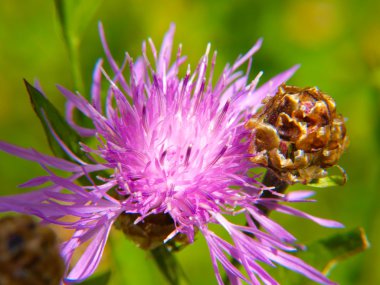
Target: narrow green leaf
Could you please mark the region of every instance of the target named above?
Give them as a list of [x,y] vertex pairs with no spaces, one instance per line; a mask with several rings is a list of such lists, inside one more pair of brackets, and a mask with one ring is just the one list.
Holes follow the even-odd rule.
[[67,47],[70,58],[75,85],[76,89],[84,93],[84,86],[80,67],[79,48],[84,32],[101,4],[102,0],[55,0],[55,4],[64,39]]
[[186,280],[187,279],[183,271],[173,253],[168,250],[164,245],[163,245],[151,250],[151,253],[157,265],[161,272],[165,277],[169,284],[176,285],[180,284],[181,279]]
[[328,274],[335,265],[344,260],[369,248],[369,243],[363,228],[358,228],[339,234],[333,236],[313,243],[308,247],[307,251],[300,253],[303,257],[312,259],[312,264],[322,271],[324,274]]
[[332,187],[335,186],[340,186],[344,185],[347,181],[347,175],[344,169],[336,164],[335,168],[339,169],[339,174],[330,175],[322,178],[317,179],[306,185],[313,187],[320,188]]
[[55,6],[57,11],[58,17],[64,37],[65,37],[65,41],[67,41],[66,36],[67,35],[66,30],[67,30],[66,25],[66,21],[64,4],[64,0],[55,0]]
[[67,44],[76,46],[81,42],[82,36],[86,29],[99,7],[103,0],[55,0],[55,3],[59,19],[65,39],[69,43]]
[[111,277],[111,271],[107,271],[91,278],[80,283],[77,285],[107,285]]
[[[367,249],[369,245],[365,232],[362,228],[358,228],[335,235],[312,243],[307,246],[305,251],[300,251],[295,254],[307,263],[319,270],[326,275],[340,262],[357,254]],[[278,267],[269,269],[271,275],[282,284],[295,285],[301,285],[316,284],[300,274],[287,270],[281,267]]]
[[55,133],[66,146],[75,154],[83,160],[88,162],[89,160],[81,150],[79,145],[80,137],[68,124],[51,102],[38,90],[25,80],[24,80],[33,108],[42,124],[51,149],[55,156],[72,161],[74,160],[68,155],[57,141],[50,129],[51,126]]
[[341,186],[345,184],[345,180],[344,177],[335,175],[331,175],[333,176],[329,176],[321,178],[306,185],[313,187],[319,188],[323,188],[337,186]]

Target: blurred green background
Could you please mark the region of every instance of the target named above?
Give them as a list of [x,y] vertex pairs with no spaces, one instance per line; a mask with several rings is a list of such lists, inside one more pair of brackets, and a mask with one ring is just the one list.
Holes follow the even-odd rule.
[[[183,43],[183,53],[189,55],[189,62],[194,66],[204,51],[208,42],[218,51],[217,70],[221,70],[226,62],[232,62],[238,55],[247,51],[260,36],[264,38],[263,47],[255,57],[253,72],[264,71],[263,81],[297,63],[301,63],[301,68],[288,83],[303,86],[317,86],[335,98],[339,111],[348,118],[347,125],[351,143],[341,162],[350,177],[346,186],[318,190],[318,203],[298,206],[318,216],[339,220],[349,228],[363,226],[367,232],[372,245],[371,249],[340,264],[332,273],[330,277],[341,284],[380,284],[380,248],[378,243],[380,232],[379,184],[380,180],[379,154],[380,136],[380,1],[339,0],[323,1],[319,0],[229,1],[225,0],[213,1],[178,1],[108,0],[103,2],[86,30],[80,49],[83,76],[88,90],[94,65],[97,59],[103,56],[97,32],[97,20],[103,22],[111,49],[115,57],[120,61],[126,50],[135,58],[140,54],[141,42],[150,36],[159,47],[163,35],[172,21],[177,25],[175,43]],[[64,45],[53,1],[39,0],[0,0],[0,139],[27,147],[33,147],[43,152],[49,153],[43,130],[31,107],[21,78],[31,81],[38,79],[51,100],[63,111],[64,101],[54,85],[58,83],[72,89],[74,84],[68,55]],[[127,284],[165,284],[162,277],[147,254],[140,250],[117,233],[111,237],[112,249],[108,248],[100,270],[105,270],[110,266],[120,271]],[[195,244],[184,249],[178,256],[192,284],[216,284],[205,243],[200,237]],[[43,172],[38,165],[0,153],[0,170],[1,194],[17,193],[17,185]],[[310,222],[296,218],[273,215],[294,233],[302,243],[325,237],[340,230],[324,229]],[[115,274],[112,284],[118,285],[121,277]],[[123,256],[123,261],[115,261],[113,255]]]

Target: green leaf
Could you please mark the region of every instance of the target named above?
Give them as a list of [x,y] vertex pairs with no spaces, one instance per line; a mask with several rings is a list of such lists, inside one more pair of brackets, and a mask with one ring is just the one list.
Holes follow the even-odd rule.
[[68,160],[73,161],[73,160],[64,150],[58,142],[49,128],[52,128],[56,134],[60,139],[72,152],[83,160],[89,162],[89,160],[81,150],[79,145],[80,137],[68,124],[51,102],[37,89],[25,80],[24,80],[33,108],[42,124],[51,149],[55,156]]
[[88,279],[83,282],[82,282],[77,285],[104,285],[108,284],[109,281],[111,277],[111,271],[107,271],[107,272],[102,273],[94,277]]
[[337,186],[341,186],[345,184],[345,178],[341,176],[334,175],[330,176],[329,176],[318,179],[306,185],[313,187],[319,188],[323,188]]
[[336,186],[340,186],[344,185],[347,181],[347,175],[343,168],[339,167],[341,166],[336,165],[335,167],[339,170],[340,173],[335,175],[330,175],[322,178],[316,179],[307,185],[312,187],[321,188],[331,187]]
[[[346,259],[351,257],[367,249],[370,246],[363,228],[357,228],[355,229],[338,234],[332,236],[312,243],[306,246],[306,250],[297,252],[296,255],[310,265],[321,271],[325,275],[329,274],[332,269],[339,263]],[[282,284],[297,285],[301,285],[316,284],[313,282],[306,279],[306,277],[281,267],[271,268],[268,271],[274,278]]]
[[306,251],[300,253],[299,256],[304,259],[309,261],[313,266],[321,270],[324,274],[328,274],[332,270],[335,265],[344,260],[369,248],[369,243],[363,228],[357,228],[352,230],[329,237],[313,243],[308,246]]
[[183,279],[187,281],[186,277],[183,270],[179,264],[173,253],[167,249],[164,245],[162,245],[150,251],[157,265],[161,272],[165,277],[169,284],[176,285],[180,284],[180,280]]

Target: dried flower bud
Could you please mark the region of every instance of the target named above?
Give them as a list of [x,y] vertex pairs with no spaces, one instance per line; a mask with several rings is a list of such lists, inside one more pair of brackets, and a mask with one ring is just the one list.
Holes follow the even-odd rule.
[[58,285],[63,278],[65,267],[64,262],[60,255],[59,251],[58,242],[55,234],[50,228],[37,224],[31,217],[25,216],[14,216],[10,217],[0,218],[0,285]]
[[249,152],[253,155],[251,161],[271,169],[283,180],[289,183],[308,183],[312,180],[326,176],[326,168],[336,165],[341,155],[348,144],[348,139],[343,117],[336,113],[335,103],[333,99],[316,88],[301,88],[293,86],[281,85],[275,96],[264,100],[264,107],[246,123],[246,127],[253,130]]
[[[148,216],[142,221],[136,224],[134,223],[139,216],[140,215],[134,214],[123,213],[118,218],[115,224],[116,228],[121,229],[125,235],[141,248],[145,250],[152,250],[163,244],[165,239],[175,230],[175,226],[174,222],[170,216],[166,214],[153,214]],[[187,236],[179,233],[165,245],[171,250],[175,250],[189,243]]]

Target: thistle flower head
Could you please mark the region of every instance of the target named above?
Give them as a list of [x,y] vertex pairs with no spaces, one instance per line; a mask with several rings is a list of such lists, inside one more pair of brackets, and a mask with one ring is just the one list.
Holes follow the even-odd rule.
[[[261,196],[262,192],[271,189],[258,182],[258,177],[249,173],[254,164],[250,159],[254,154],[249,153],[251,131],[244,125],[260,107],[263,98],[274,95],[280,85],[288,79],[298,67],[293,67],[257,88],[260,72],[251,83],[248,79],[253,55],[261,46],[260,40],[244,55],[238,58],[231,66],[227,65],[218,79],[213,78],[216,54],[210,55],[210,45],[193,71],[189,65],[183,78],[179,77],[179,70],[186,60],[179,45],[173,63],[171,57],[173,45],[174,26],[171,26],[158,53],[151,39],[142,45],[142,56],[134,60],[127,53],[122,64],[118,65],[111,54],[101,26],[100,33],[105,53],[113,75],[107,74],[100,59],[95,68],[90,102],[80,95],[59,86],[59,90],[67,99],[67,122],[82,136],[81,151],[89,158],[85,160],[67,147],[52,126],[51,131],[61,146],[71,158],[71,161],[45,156],[33,150],[26,150],[4,143],[0,144],[0,149],[24,158],[37,161],[48,171],[48,175],[34,179],[23,186],[40,186],[42,190],[0,199],[0,211],[12,210],[36,215],[46,221],[74,229],[74,236],[62,245],[62,253],[68,265],[77,246],[90,240],[88,247],[73,269],[67,273],[66,282],[74,282],[92,275],[100,259],[110,228],[114,223],[142,249],[151,249],[164,244],[171,247],[193,243],[195,234],[202,234],[207,242],[218,283],[223,283],[218,264],[222,265],[233,285],[242,280],[252,284],[278,284],[263,268],[260,263],[283,265],[321,283],[332,284],[329,280],[316,270],[287,252],[294,250],[295,238],[277,223],[266,217],[260,207],[310,219],[324,226],[340,226],[339,223],[314,217],[283,204],[283,202],[302,202],[313,193],[302,191],[268,198]],[[209,224],[218,224],[230,234],[232,242],[225,241],[209,228]],[[84,127],[75,121],[73,114],[79,111],[93,122],[93,128]],[[226,217],[240,214],[246,218],[246,225],[233,224]],[[60,177],[50,170],[51,166],[69,172],[69,177]],[[230,256],[242,264],[245,275],[228,260]],[[85,144],[86,136],[97,140],[95,148]],[[86,186],[79,186],[77,181],[87,177]],[[63,222],[62,217],[75,216],[73,221]],[[244,63],[248,63],[245,73],[239,70]],[[101,91],[107,85],[106,95]],[[127,70],[129,78],[123,77]],[[99,174],[95,180],[93,173]],[[47,181],[51,185],[43,186]]]

